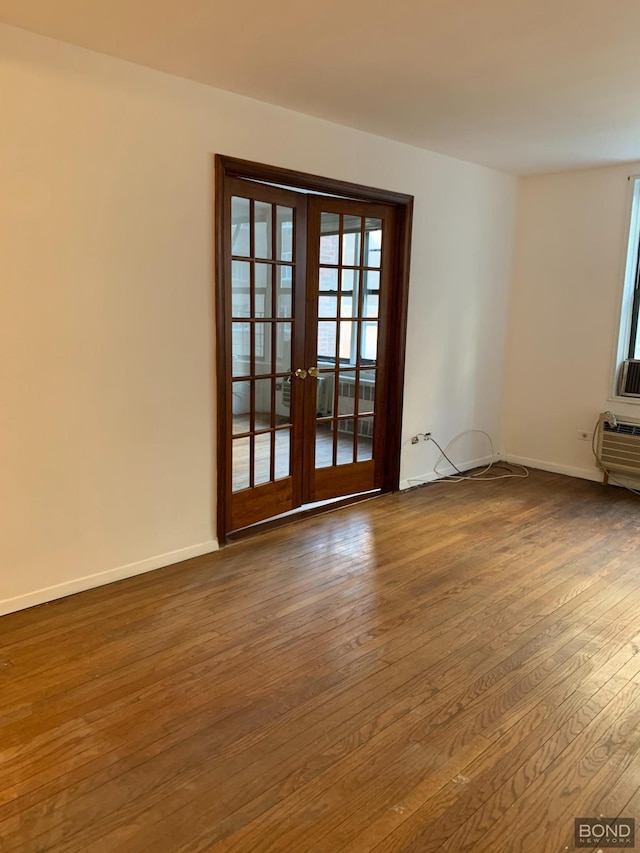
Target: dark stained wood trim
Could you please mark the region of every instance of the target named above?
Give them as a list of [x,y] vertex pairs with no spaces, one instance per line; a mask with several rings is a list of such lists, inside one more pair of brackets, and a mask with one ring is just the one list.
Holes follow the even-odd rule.
[[216,163],[220,163],[227,175],[282,185],[291,189],[300,188],[317,192],[323,194],[336,195],[351,199],[379,202],[400,206],[413,204],[413,196],[368,186],[259,163],[222,155],[216,155]]
[[217,537],[220,545],[224,544],[227,527],[227,514],[229,506],[227,487],[231,472],[230,455],[231,451],[227,423],[228,399],[226,369],[231,357],[230,349],[231,343],[225,330],[225,320],[227,311],[225,287],[225,269],[224,236],[226,232],[225,223],[225,183],[226,171],[223,157],[215,155],[215,207],[214,211],[215,253],[216,365],[217,423],[216,429],[217,443],[216,451],[217,465],[216,475],[217,479]]
[[230,524],[229,512],[230,496],[226,484],[230,479],[230,465],[229,428],[226,421],[227,399],[226,367],[230,362],[230,341],[226,341],[224,281],[224,201],[225,183],[228,178],[238,178],[273,184],[292,189],[296,188],[357,201],[391,204],[396,210],[396,224],[394,270],[394,286],[396,297],[392,303],[388,325],[386,349],[389,357],[388,390],[388,423],[383,474],[383,492],[396,491],[399,487],[403,395],[413,201],[413,196],[405,194],[217,154],[215,160],[216,207],[215,214],[216,240],[216,314],[218,398],[217,497],[217,533],[219,544],[224,544]]
[[[300,266],[301,271],[306,278],[306,287],[304,287],[304,303],[301,307],[301,315],[305,318],[305,329],[317,328],[317,316],[319,253],[319,245],[309,242],[308,233],[320,233],[319,211],[316,205],[308,203],[306,209],[307,228],[305,234],[305,264]],[[303,414],[303,428],[305,439],[305,445],[302,463],[304,467],[302,479],[303,485],[301,493],[302,503],[309,503],[312,499],[308,491],[314,479],[316,446],[316,411],[317,391],[315,384],[317,380],[309,377],[304,382],[315,385],[305,395],[305,404]],[[304,369],[317,365],[317,351],[316,340],[309,334],[305,340]]]
[[[294,235],[295,282],[293,282],[294,316],[294,341],[292,345],[292,370],[308,367],[306,360],[305,341],[301,341],[300,326],[306,327],[307,322],[305,292],[307,245],[309,206],[307,198],[305,202],[296,208],[296,224]],[[292,377],[292,386],[291,409],[293,426],[291,432],[290,450],[291,454],[291,473],[295,471],[301,457],[308,455],[305,451],[306,431],[305,413],[308,406],[308,391],[306,385],[308,381]],[[299,477],[294,477],[293,498],[293,506],[298,507],[304,502],[303,483]]]
[[398,289],[396,297],[392,302],[389,323],[389,358],[393,352],[394,367],[387,372],[392,385],[388,389],[387,444],[388,451],[385,455],[384,487],[386,491],[394,491],[399,488],[400,478],[400,461],[402,442],[402,424],[408,307],[412,228],[413,216],[413,197],[406,204],[397,208],[396,233],[396,263],[393,279]]

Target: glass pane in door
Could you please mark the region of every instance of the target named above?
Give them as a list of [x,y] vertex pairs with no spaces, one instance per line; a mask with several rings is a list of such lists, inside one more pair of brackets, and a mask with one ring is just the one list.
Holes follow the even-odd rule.
[[281,206],[277,206],[276,211],[276,256],[277,260],[291,262],[293,261],[293,227],[294,221],[292,208]]
[[375,268],[380,268],[381,264],[382,238],[382,219],[367,218],[365,221],[364,240],[364,262],[365,266]]
[[272,293],[272,265],[264,263],[255,263],[255,285],[254,292],[255,306],[254,317],[270,318],[273,316],[272,307],[273,294]]
[[232,492],[241,491],[250,487],[250,437],[243,437],[241,438],[234,438],[232,444]]
[[270,466],[272,455],[272,449],[271,447],[272,435],[269,431],[265,433],[258,433],[255,437],[254,476],[254,485],[259,485],[269,482],[271,478],[270,473]]
[[291,318],[293,307],[292,294],[292,265],[276,264],[276,316],[282,318]]
[[373,318],[377,318],[379,314],[380,271],[374,270],[365,270],[363,280],[363,316]]
[[328,365],[335,366],[336,362],[337,345],[338,337],[338,324],[335,322],[322,322],[318,322],[317,341],[318,364],[322,367]]
[[319,318],[336,318],[339,316],[338,303],[339,296],[338,287],[338,270],[330,268],[321,267],[319,273],[319,291],[318,314]]
[[366,461],[373,459],[373,441],[374,417],[363,417],[358,419],[357,440],[357,461]]
[[282,322],[274,324],[276,336],[276,353],[275,368],[277,373],[285,373],[290,374],[292,371],[292,353],[291,349],[292,343],[292,322]]
[[320,234],[320,253],[319,258],[321,264],[338,264],[340,260],[340,215],[326,212],[321,213]]
[[366,461],[373,458],[373,434],[379,325],[380,272],[382,259],[382,223],[380,219],[325,212],[321,215],[320,252],[320,268],[318,298],[317,366],[323,385],[318,391],[318,400],[322,396],[323,404],[317,406],[316,426],[315,463],[317,469]]
[[254,228],[254,258],[272,258],[272,222],[273,208],[271,204],[259,201],[254,202],[254,214],[253,218]]
[[318,419],[316,423],[315,456],[315,464],[316,468],[327,468],[331,467],[335,464],[334,457],[334,422],[331,420],[325,421]]
[[361,255],[360,251],[361,241],[362,219],[357,216],[343,216],[342,239],[342,265],[355,266],[359,266],[361,262]]
[[290,427],[276,429],[274,437],[275,441],[274,455],[275,467],[275,479],[279,480],[290,476],[291,472],[291,431]]
[[295,208],[254,198],[235,197],[231,199],[231,319],[232,488],[233,493],[264,486],[291,475],[291,419],[293,386],[291,382],[294,317],[293,285],[295,276]]
[[247,198],[232,197],[231,214],[231,254],[234,256],[249,256],[250,252],[250,200]]

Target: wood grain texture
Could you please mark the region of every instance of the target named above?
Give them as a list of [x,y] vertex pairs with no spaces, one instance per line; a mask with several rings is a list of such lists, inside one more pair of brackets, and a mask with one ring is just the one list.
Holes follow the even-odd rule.
[[640,816],[640,502],[618,489],[534,471],[529,479],[431,486],[382,497],[236,543],[216,553],[0,619],[0,850],[30,853],[251,851],[507,853],[572,850],[575,816]]

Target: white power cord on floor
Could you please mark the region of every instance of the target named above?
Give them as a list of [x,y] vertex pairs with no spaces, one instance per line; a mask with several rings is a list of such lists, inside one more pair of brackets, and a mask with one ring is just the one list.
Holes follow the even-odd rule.
[[[489,445],[491,458],[495,456],[494,446],[491,437],[487,432],[477,429],[469,429],[458,433],[443,449],[430,433],[418,434],[428,441],[433,442],[441,453],[434,466],[434,473],[439,476],[437,482],[450,482],[477,481],[484,482],[502,479],[523,479],[529,477],[529,472],[527,468],[519,463],[491,462],[483,468],[475,473],[467,474],[458,468],[448,455],[451,449],[463,436],[471,434],[481,434],[487,438]],[[455,469],[456,474],[451,475],[438,471],[438,467],[444,459]],[[490,474],[488,473],[498,469],[506,470],[507,473],[500,473]],[[512,467],[518,468],[520,472],[514,471]]]

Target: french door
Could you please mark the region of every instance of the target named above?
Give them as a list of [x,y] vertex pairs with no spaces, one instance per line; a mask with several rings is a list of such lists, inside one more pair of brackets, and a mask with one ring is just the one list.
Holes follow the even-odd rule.
[[398,361],[392,358],[394,303],[394,272],[397,268],[396,209],[390,204],[309,194],[237,177],[227,177],[221,197],[219,309],[219,416],[220,536],[313,502],[394,487],[389,481],[390,390],[398,380]]

